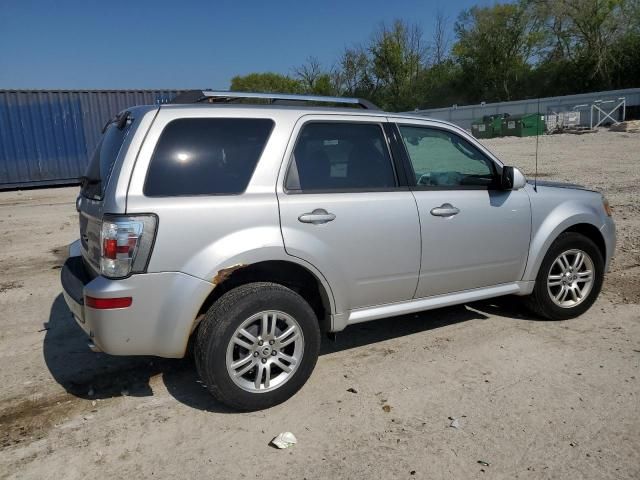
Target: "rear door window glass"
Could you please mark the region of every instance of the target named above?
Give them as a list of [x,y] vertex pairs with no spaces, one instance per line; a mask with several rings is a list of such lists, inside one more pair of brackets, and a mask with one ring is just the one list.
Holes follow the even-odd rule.
[[162,196],[218,195],[240,194],[245,190],[271,133],[274,123],[271,119],[212,118],[190,118],[171,121],[164,129],[158,141],[149,166],[144,188],[144,194],[151,197]]
[[290,191],[332,191],[381,189],[395,187],[396,181],[392,163],[382,129],[378,124],[339,122],[312,122],[302,128],[294,151],[286,182],[286,188]]

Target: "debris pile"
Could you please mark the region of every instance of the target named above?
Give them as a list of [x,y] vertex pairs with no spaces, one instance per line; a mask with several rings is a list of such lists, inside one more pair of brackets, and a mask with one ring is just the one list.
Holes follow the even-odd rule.
[[615,125],[611,125],[610,128],[611,131],[622,132],[636,133],[640,133],[640,120],[632,120],[628,121],[621,122]]

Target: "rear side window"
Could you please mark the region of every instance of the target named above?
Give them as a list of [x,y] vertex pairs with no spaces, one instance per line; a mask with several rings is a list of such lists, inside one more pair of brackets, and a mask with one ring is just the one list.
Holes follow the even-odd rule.
[[394,171],[384,135],[379,124],[339,122],[326,123],[314,122],[304,126],[300,132],[286,180],[286,188],[290,191],[331,191],[384,189],[396,186]]
[[176,119],[167,125],[160,136],[150,163],[144,188],[144,194],[151,197],[164,196],[216,195],[238,194],[245,190],[268,139],[274,124],[270,119],[205,118]]

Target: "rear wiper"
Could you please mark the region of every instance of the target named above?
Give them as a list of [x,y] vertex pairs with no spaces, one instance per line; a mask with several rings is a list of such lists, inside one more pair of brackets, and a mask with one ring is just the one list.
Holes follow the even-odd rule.
[[99,184],[102,180],[98,178],[92,178],[85,175],[83,175],[79,177],[80,181],[83,186]]
[[131,119],[131,113],[128,111],[126,111],[121,114],[116,115],[114,118],[108,120],[103,127],[101,133],[104,134],[109,126],[114,122],[119,130],[123,130],[125,126],[129,124]]
[[119,130],[123,130],[126,125],[128,125],[130,118],[131,113],[128,110],[121,115],[117,116],[115,121],[116,125]]

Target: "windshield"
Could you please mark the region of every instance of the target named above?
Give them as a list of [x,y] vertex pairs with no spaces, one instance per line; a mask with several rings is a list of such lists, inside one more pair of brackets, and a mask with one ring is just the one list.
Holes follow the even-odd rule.
[[117,117],[115,120],[109,123],[103,136],[97,146],[90,161],[84,176],[81,179],[81,194],[86,197],[95,200],[102,200],[112,169],[121,147],[128,132],[132,120],[128,112],[125,112],[126,120],[122,122],[122,116]]

